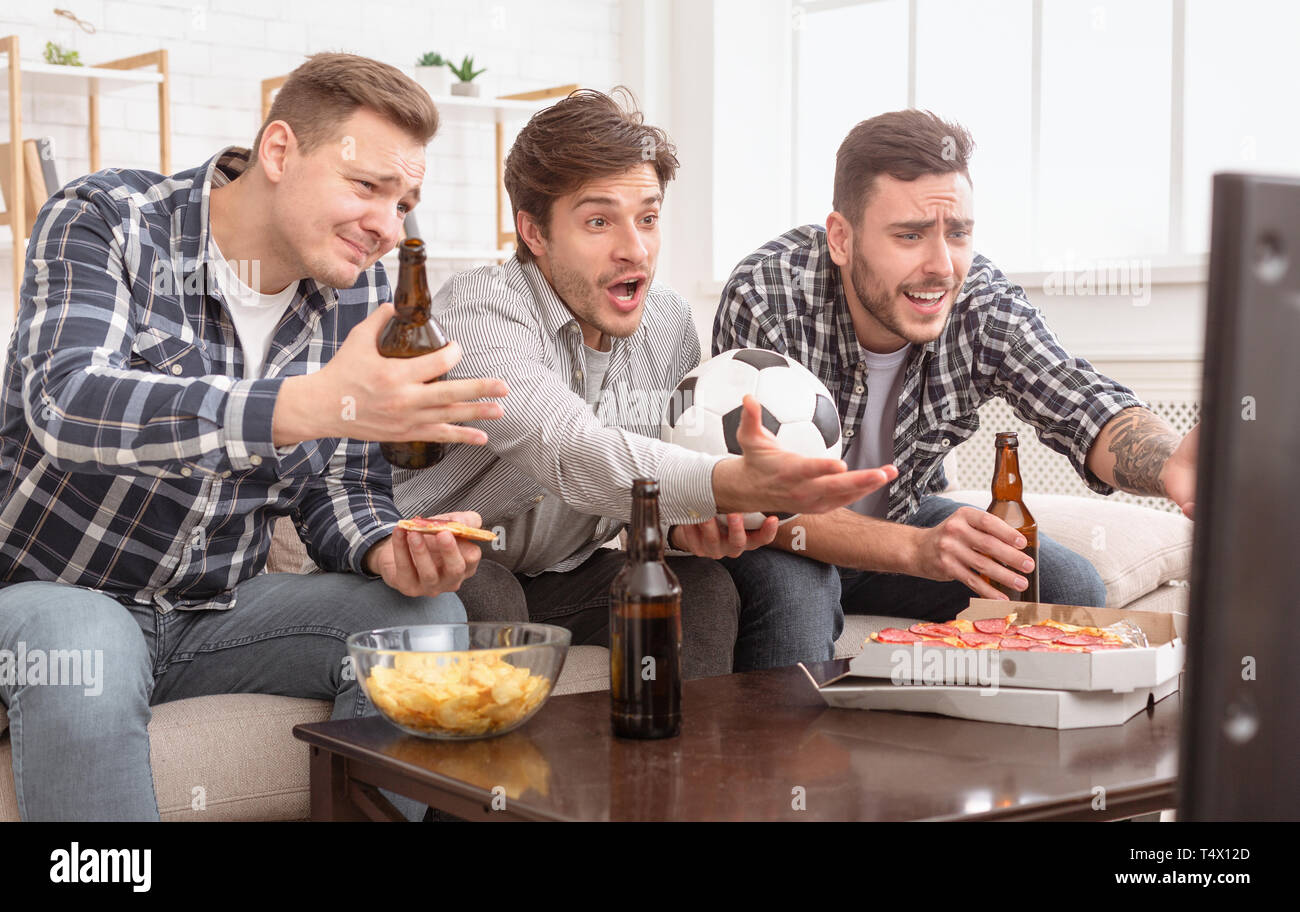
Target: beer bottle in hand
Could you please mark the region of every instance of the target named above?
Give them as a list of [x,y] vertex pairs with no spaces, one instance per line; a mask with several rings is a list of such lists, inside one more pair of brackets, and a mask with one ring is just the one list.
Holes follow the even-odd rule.
[[677,736],[681,729],[681,586],[664,559],[664,544],[659,527],[658,480],[638,479],[634,482],[628,560],[611,585],[610,620],[611,722],[615,736],[646,739]]
[[1037,523],[1023,502],[1023,487],[1018,462],[1018,434],[1011,432],[1003,432],[996,435],[995,444],[996,450],[995,471],[992,483],[992,501],[987,511],[1018,530],[1027,542],[1023,552],[1034,561],[1034,569],[1027,573],[1020,567],[1010,568],[1028,580],[1028,587],[1021,592],[985,577],[986,581],[1015,601],[1039,602]]
[[[408,238],[400,245],[398,282],[394,298],[395,314],[380,335],[378,347],[381,356],[397,358],[412,358],[435,351],[449,344],[446,335],[430,315],[431,301],[425,268],[426,256],[424,243],[419,238]],[[407,469],[424,469],[443,459],[444,445],[440,442],[387,442],[381,444],[382,455],[392,466]]]

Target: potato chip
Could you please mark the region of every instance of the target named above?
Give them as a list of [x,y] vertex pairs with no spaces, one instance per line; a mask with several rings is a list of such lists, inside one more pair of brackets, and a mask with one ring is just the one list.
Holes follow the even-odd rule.
[[380,665],[371,669],[367,682],[367,690],[373,703],[398,724],[421,731],[467,735],[487,734],[513,725],[533,711],[548,695],[551,683],[545,676],[532,673],[528,668],[513,665],[502,656],[513,651],[492,649],[452,653],[402,653],[394,655],[392,667]]

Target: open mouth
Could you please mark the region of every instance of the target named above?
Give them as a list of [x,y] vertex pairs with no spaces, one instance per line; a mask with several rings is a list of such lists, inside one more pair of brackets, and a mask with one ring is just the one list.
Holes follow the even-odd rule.
[[637,276],[613,283],[606,288],[607,294],[618,309],[624,312],[630,312],[638,306],[644,290],[645,282],[644,278]]
[[939,290],[902,292],[905,298],[918,310],[924,313],[930,314],[939,311],[950,290],[938,289]]

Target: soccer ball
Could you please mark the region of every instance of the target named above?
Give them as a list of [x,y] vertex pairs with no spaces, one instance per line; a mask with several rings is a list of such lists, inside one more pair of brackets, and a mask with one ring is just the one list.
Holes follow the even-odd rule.
[[[743,454],[737,438],[741,421],[743,396],[753,395],[761,406],[762,423],[784,448],[802,456],[840,458],[842,442],[838,410],[827,388],[807,368],[787,356],[766,349],[744,348],[725,351],[698,366],[683,378],[666,404],[661,427],[661,439],[694,451],[712,454]],[[763,523],[764,513],[749,513],[745,515],[745,528],[754,529]],[[784,523],[792,514],[777,514]]]

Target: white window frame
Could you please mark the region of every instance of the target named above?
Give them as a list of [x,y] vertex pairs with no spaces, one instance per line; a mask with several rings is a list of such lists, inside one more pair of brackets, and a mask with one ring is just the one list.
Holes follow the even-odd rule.
[[[1208,265],[1208,256],[1187,251],[1183,211],[1184,179],[1184,97],[1186,0],[1170,0],[1172,7],[1169,175],[1170,206],[1167,230],[1168,253],[1152,258],[1152,283],[1179,284],[1191,281],[1204,281]],[[1040,220],[1041,204],[1042,23],[1044,0],[1031,0],[1031,103],[1030,126],[1031,160],[1030,186],[1031,214],[1030,234]],[[799,31],[791,29],[791,68],[790,151],[792,168],[798,170],[797,113],[794,101],[799,93]],[[917,20],[918,0],[908,0],[908,56],[907,107],[916,107],[917,61]],[[834,9],[880,2],[885,0],[803,0],[793,7],[805,16]],[[1041,262],[1033,269],[1012,273],[1011,278],[1028,287],[1040,286],[1049,272]],[[798,183],[793,182],[788,210],[793,214],[796,210]],[[714,283],[719,294],[723,283]]]

